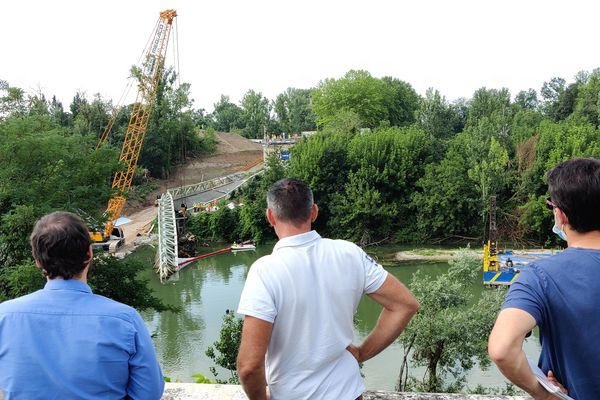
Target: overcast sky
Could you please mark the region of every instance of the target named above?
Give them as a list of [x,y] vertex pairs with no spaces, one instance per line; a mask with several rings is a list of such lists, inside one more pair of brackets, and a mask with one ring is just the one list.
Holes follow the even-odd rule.
[[95,92],[116,102],[126,87],[130,66],[136,63],[162,10],[173,7],[178,11],[179,55],[181,81],[190,83],[196,107],[211,111],[222,93],[237,103],[248,89],[253,89],[272,99],[288,87],[310,88],[326,78],[339,78],[351,69],[366,69],[376,78],[388,75],[407,81],[422,95],[428,87],[435,87],[449,100],[470,96],[478,87],[498,88],[507,87],[513,96],[520,90],[531,88],[539,90],[543,82],[557,75],[570,82],[578,71],[600,67],[600,25],[598,21],[599,1],[458,0],[381,1],[324,0],[314,1],[190,0],[182,1],[142,0],[65,1],[3,0],[0,4],[0,29],[1,45],[0,78],[31,93],[39,88],[48,96],[55,94],[67,107],[76,91],[85,91],[90,99]]

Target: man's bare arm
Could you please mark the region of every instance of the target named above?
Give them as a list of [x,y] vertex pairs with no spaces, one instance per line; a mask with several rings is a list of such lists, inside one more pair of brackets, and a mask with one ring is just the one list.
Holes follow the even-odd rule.
[[250,316],[246,316],[244,320],[240,347],[237,359],[237,369],[241,383],[246,394],[250,400],[267,400],[267,396],[265,370],[265,356],[271,337],[273,324]]
[[530,314],[522,310],[515,308],[506,308],[501,311],[497,319],[494,327],[490,335],[488,345],[488,352],[491,358],[505,376],[512,382],[527,392],[535,399],[555,399],[555,397],[548,392],[539,384],[530,367],[523,349],[523,342],[526,334],[536,326],[536,321]]
[[416,299],[412,294],[400,281],[390,274],[388,274],[387,278],[379,289],[368,296],[381,305],[383,308],[375,327],[360,346],[349,345],[348,349],[357,359],[360,362],[366,361],[379,353],[395,340],[405,328],[414,314],[419,310],[419,304]]

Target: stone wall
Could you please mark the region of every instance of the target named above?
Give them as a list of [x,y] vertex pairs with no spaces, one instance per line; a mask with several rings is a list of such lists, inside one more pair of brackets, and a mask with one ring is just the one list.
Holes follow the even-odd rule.
[[[165,389],[162,400],[248,400],[241,387],[236,385],[215,385],[183,383],[167,383]],[[530,397],[518,396],[485,396],[481,395],[447,394],[411,393],[403,393],[380,391],[369,391],[364,394],[364,400],[523,400],[530,399]]]

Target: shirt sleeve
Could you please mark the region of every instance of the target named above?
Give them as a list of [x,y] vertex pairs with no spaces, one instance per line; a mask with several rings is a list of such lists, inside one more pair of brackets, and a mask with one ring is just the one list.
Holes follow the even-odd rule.
[[524,311],[530,314],[535,320],[538,326],[543,326],[545,305],[543,284],[545,275],[540,269],[533,265],[521,271],[515,281],[511,286],[504,303],[501,309],[510,308],[516,308]]
[[376,291],[382,286],[384,282],[387,277],[388,273],[384,268],[365,252],[359,248],[362,260],[362,264],[365,272],[365,281],[364,292],[368,294],[372,293]]
[[277,311],[273,297],[267,286],[263,275],[264,270],[260,264],[255,263],[250,269],[242,292],[237,312],[239,314],[250,316],[266,321],[270,323],[274,323]]
[[135,329],[135,353],[130,357],[129,364],[129,380],[127,388],[127,394],[133,400],[141,399],[146,400],[159,400],[162,396],[164,388],[164,378],[159,364],[157,360],[152,340],[146,327],[140,315],[134,310],[133,324]]

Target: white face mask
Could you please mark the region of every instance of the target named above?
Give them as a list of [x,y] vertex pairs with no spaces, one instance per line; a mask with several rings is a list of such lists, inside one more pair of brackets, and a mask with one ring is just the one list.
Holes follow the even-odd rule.
[[562,239],[562,240],[567,241],[567,236],[563,229],[559,227],[555,218],[555,223],[552,229],[553,233],[554,233]]

